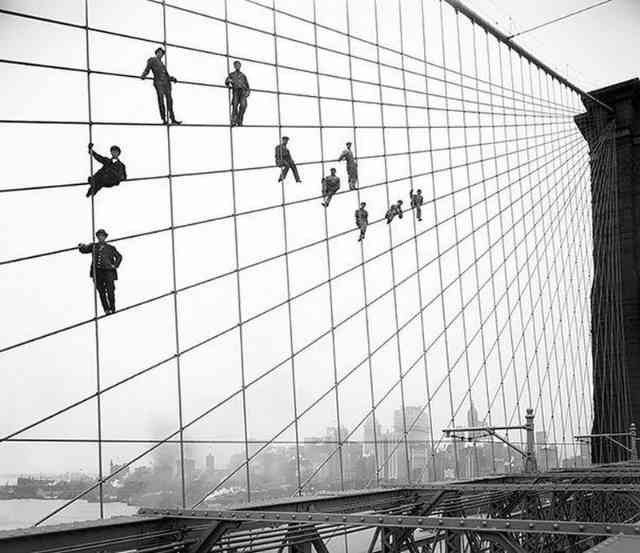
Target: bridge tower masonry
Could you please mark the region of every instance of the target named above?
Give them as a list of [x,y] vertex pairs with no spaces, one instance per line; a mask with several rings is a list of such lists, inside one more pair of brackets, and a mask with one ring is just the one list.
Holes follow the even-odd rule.
[[[575,118],[576,124],[589,144],[591,157],[593,222],[592,223],[594,271],[591,295],[594,413],[593,434],[627,433],[632,422],[640,423],[640,80],[636,78],[592,91],[591,96],[613,109],[612,113],[586,96],[583,101],[587,111]],[[592,439],[592,461],[597,464],[624,460],[620,448],[607,447],[608,439]],[[605,135],[612,142],[613,150],[602,147]],[[618,201],[602,201],[604,193]],[[608,161],[602,159],[603,154],[610,156]],[[603,171],[602,166],[607,166],[610,171]],[[607,188],[614,186],[613,194]]]

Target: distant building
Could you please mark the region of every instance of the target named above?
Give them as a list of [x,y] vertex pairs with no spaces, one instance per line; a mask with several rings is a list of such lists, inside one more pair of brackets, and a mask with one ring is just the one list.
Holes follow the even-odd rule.
[[375,456],[375,445],[382,435],[382,429],[380,424],[376,419],[375,424],[375,432],[374,429],[374,422],[375,418],[372,413],[366,420],[364,424],[364,441],[362,450],[364,456]]
[[[428,473],[431,446],[429,432],[429,419],[423,407],[413,406],[406,406],[404,412],[400,409],[394,410],[394,424],[393,429],[394,441],[398,443],[393,454],[390,477],[400,482],[414,481],[422,481],[424,475]],[[405,450],[404,438],[405,426],[407,443]],[[407,453],[408,455],[408,468],[411,474],[407,474]]]
[[209,474],[211,474],[215,472],[215,459],[212,453],[210,453],[206,456],[205,461],[205,471]]

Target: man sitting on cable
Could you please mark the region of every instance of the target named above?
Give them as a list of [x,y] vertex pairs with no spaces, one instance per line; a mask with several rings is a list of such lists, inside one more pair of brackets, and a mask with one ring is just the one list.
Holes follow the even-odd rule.
[[88,180],[90,186],[86,194],[87,197],[93,197],[101,188],[118,186],[122,180],[127,180],[126,167],[119,159],[121,152],[120,146],[115,145],[111,146],[110,150],[111,158],[104,157],[96,153],[93,149],[93,143],[89,143],[88,150],[95,160],[103,165],[94,175],[90,176]]

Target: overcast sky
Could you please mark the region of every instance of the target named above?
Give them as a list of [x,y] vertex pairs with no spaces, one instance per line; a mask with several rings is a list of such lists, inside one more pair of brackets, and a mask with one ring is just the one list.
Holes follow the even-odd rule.
[[[387,429],[401,405],[426,407],[436,441],[445,426],[465,424],[471,397],[480,414],[496,424],[517,423],[527,406],[535,407],[550,441],[567,442],[590,426],[588,298],[590,271],[590,203],[586,148],[571,119],[582,107],[576,94],[550,81],[491,40],[489,46],[464,18],[460,23],[464,102],[461,95],[454,11],[444,5],[444,59],[437,1],[425,0],[430,109],[426,110],[421,17],[418,0],[403,0],[403,43],[400,38],[397,2],[380,0],[378,9],[381,49],[353,39],[352,54],[398,67],[404,62],[408,109],[386,104],[382,114],[389,129],[348,127],[381,125],[379,86],[355,82],[353,115],[349,79],[319,76],[321,103],[322,124],[337,127],[320,131],[317,99],[280,95],[281,119],[304,183],[279,185],[272,152],[279,136],[273,37],[230,25],[230,58],[240,58],[253,89],[243,129],[233,130],[234,168],[269,167],[236,172],[232,181],[226,90],[196,83],[223,84],[227,69],[226,58],[169,46],[168,68],[180,81],[174,89],[177,117],[188,123],[220,124],[170,129],[173,181],[168,181],[167,134],[165,127],[121,124],[158,122],[152,81],[100,75],[91,77],[93,141],[101,154],[118,143],[131,181],[97,194],[94,227],[105,227],[124,258],[117,287],[119,313],[99,322],[100,389],[152,366],[156,367],[102,395],[102,434],[105,439],[155,440],[176,431],[179,423],[172,257],[175,250],[177,289],[193,286],[177,295],[179,349],[219,336],[181,356],[182,420],[186,424],[221,401],[221,405],[185,432],[185,439],[244,441],[243,400],[246,406],[248,439],[295,441],[294,413],[299,414],[298,437],[322,436],[336,421],[338,403],[342,426],[353,431],[375,404],[378,421]],[[84,184],[89,173],[86,74],[0,63],[0,77],[6,83],[0,119],[75,122],[71,124],[0,124],[4,156],[1,189],[70,184],[62,188],[4,193],[0,202],[0,261],[45,254],[35,259],[0,265],[3,348],[94,317],[88,258],[72,248],[91,239],[92,215]],[[96,392],[95,327],[90,323],[0,354],[0,435],[11,433]],[[586,86],[601,86],[636,75],[632,57],[639,9],[632,0],[615,0],[612,4],[535,34],[530,50],[554,66],[567,62],[587,77]],[[90,26],[147,38],[148,42],[90,32],[91,68],[136,77],[163,38],[162,7],[143,0],[89,1]],[[84,69],[86,65],[84,31],[0,14],[0,58]],[[46,444],[0,443],[0,473],[77,470],[96,473],[96,444]],[[167,8],[167,41],[225,54],[225,24]],[[496,6],[523,28],[586,5],[576,0],[529,1],[475,0],[469,3],[486,15]],[[92,398],[67,413],[19,435],[23,438],[97,438],[96,403]],[[371,221],[380,221],[390,201],[407,200],[411,185],[425,192],[424,220],[417,223],[409,212],[389,229],[381,222],[371,225],[361,252],[352,223],[359,198],[367,202]],[[346,190],[346,171],[334,161],[347,140],[355,142],[363,191],[339,195],[325,214],[318,198],[320,177],[335,165]],[[83,25],[84,1],[0,0],[1,7]],[[230,1],[230,20],[272,32],[272,12],[242,0]],[[279,38],[278,63],[315,71],[314,48]],[[375,42],[373,1],[351,1],[351,30],[354,35]],[[277,76],[281,91],[318,95],[314,73],[280,68]],[[318,1],[318,21],[329,27],[346,32],[344,1]],[[402,71],[383,67],[382,102],[404,105]],[[277,33],[313,43],[313,26],[278,14]],[[319,71],[348,78],[349,58],[320,49]],[[149,444],[104,444],[103,459],[123,462],[149,448]],[[505,62],[503,89],[475,93],[474,49],[481,79],[498,84],[498,51]],[[243,446],[228,444],[189,449],[199,465],[210,450],[224,463]],[[352,59],[353,78],[378,83],[376,64]],[[173,4],[223,16],[222,2],[175,0]],[[320,29],[319,44],[345,52],[349,45],[345,36]],[[311,1],[277,1],[279,9],[312,19]],[[575,261],[581,275],[562,271],[567,259]],[[236,213],[276,206],[232,219],[235,186]],[[285,242],[289,250],[317,242],[284,258]],[[558,401],[567,407],[562,417],[553,413]],[[382,296],[365,311],[363,277],[368,301]],[[242,396],[240,386],[262,376]],[[346,273],[326,286],[328,264],[332,277]],[[287,291],[297,298],[287,310]],[[404,48],[405,59],[388,50]],[[477,117],[478,99],[486,113]],[[140,308],[126,308],[157,297]],[[351,438],[362,439],[362,426]]]

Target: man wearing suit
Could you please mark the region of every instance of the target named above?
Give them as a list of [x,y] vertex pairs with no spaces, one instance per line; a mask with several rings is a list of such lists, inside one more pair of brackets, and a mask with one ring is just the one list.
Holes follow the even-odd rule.
[[351,150],[352,142],[346,142],[346,148],[341,154],[337,161],[345,160],[348,177],[349,187],[350,190],[356,190],[358,181],[357,167],[357,163]]
[[[163,123],[167,125],[167,119],[166,112],[167,110],[172,124],[178,125],[182,122],[176,120],[173,109],[172,88],[171,83],[177,82],[176,78],[169,75],[165,65],[162,60],[165,53],[163,48],[157,48],[155,51],[155,56],[148,59],[145,69],[141,75],[141,79],[145,79],[150,70],[153,74],[153,83],[156,90],[159,110]],[[166,111],[165,109],[165,97],[166,99]]]
[[422,207],[424,203],[424,199],[422,195],[422,192],[419,188],[415,194],[412,188],[410,194],[411,207],[416,209],[417,221],[422,221]]
[[322,192],[323,200],[322,204],[324,207],[328,207],[332,197],[337,193],[340,187],[340,179],[336,175],[336,169],[331,167],[330,171],[330,175],[323,177],[322,182]]
[[233,65],[235,70],[228,75],[225,81],[225,86],[231,89],[232,94],[231,103],[231,126],[242,126],[244,114],[247,107],[247,99],[250,93],[250,87],[246,76],[240,70],[241,62],[236,60]]
[[102,187],[111,187],[119,185],[120,182],[127,179],[126,167],[119,159],[122,150],[116,145],[110,147],[111,158],[104,157],[96,153],[93,149],[93,144],[89,143],[88,148],[89,152],[95,160],[102,164],[102,167],[93,175],[89,177],[90,186],[86,194],[87,197],[93,197]]
[[389,225],[396,215],[400,218],[404,217],[403,216],[402,206],[403,202],[402,200],[398,200],[396,203],[391,205],[388,209],[385,215],[386,220]]
[[368,225],[368,213],[366,209],[366,202],[361,202],[359,208],[355,212],[355,217],[356,227],[360,230],[360,234],[358,240],[360,243],[365,237],[366,230]]
[[81,253],[86,254],[92,253],[92,263],[90,269],[90,276],[94,281],[95,286],[98,292],[105,314],[115,313],[116,309],[115,302],[115,281],[118,277],[117,270],[123,258],[116,248],[106,242],[107,233],[104,229],[100,229],[95,233],[98,241],[91,244],[86,244],[82,243],[78,244],[78,248]]
[[281,139],[281,143],[275,147],[275,164],[281,169],[281,173],[278,182],[284,181],[289,170],[292,170],[296,182],[300,183],[301,181],[296,165],[291,156],[290,152],[287,147],[290,138],[284,135]]

